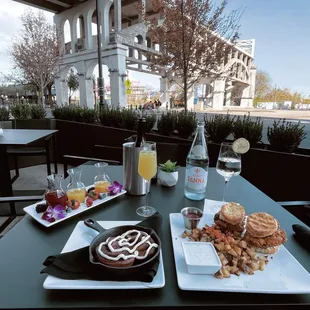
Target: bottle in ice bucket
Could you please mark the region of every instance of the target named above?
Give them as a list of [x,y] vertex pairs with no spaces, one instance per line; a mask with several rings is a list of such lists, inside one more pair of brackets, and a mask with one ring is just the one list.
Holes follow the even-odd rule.
[[187,157],[186,164],[185,189],[185,195],[188,199],[195,200],[201,200],[205,199],[205,195],[207,184],[208,171],[209,161],[207,146],[205,138],[204,129],[204,121],[198,121],[197,129],[196,134],[194,139],[190,150]]

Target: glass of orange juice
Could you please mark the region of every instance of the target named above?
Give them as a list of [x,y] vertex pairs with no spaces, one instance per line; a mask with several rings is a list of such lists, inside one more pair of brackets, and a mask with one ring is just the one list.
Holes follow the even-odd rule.
[[105,168],[109,165],[105,162],[99,162],[95,164],[95,166],[98,170],[98,174],[95,176],[94,181],[94,186],[97,193],[105,193],[109,192],[108,188],[111,184],[111,180],[105,171]]
[[[147,141],[142,144],[139,154],[138,171],[139,175],[145,180],[147,188],[149,188],[150,180],[156,175],[157,169],[157,160],[156,143]],[[156,211],[155,207],[148,206],[147,201],[148,193],[148,189],[146,192],[145,205],[140,207],[136,210],[137,214],[144,217],[148,217],[154,214]]]
[[74,199],[82,203],[85,201],[86,193],[86,189],[85,185],[81,181],[82,168],[74,168],[68,170],[68,173],[70,177],[70,179],[69,183],[67,187],[67,192],[68,200],[70,200]]

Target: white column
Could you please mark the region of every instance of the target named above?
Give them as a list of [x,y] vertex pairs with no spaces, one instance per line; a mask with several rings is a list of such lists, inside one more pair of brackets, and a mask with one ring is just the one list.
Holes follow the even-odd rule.
[[162,108],[166,108],[168,102],[168,109],[170,109],[170,95],[169,86],[169,82],[167,77],[161,77],[160,80],[160,91],[161,95],[160,100],[162,103]]
[[126,97],[126,91],[125,82],[127,73],[126,70],[126,60],[125,49],[121,53],[119,48],[116,49],[116,54],[109,56],[108,63],[109,70],[110,74],[111,98],[111,102],[112,106],[117,107],[126,107],[127,102]]
[[67,105],[68,103],[68,87],[66,78],[62,78],[60,81],[61,98],[62,101],[59,104],[57,100],[57,103],[59,105]]
[[223,78],[219,78],[214,81],[213,92],[213,108],[218,109],[222,109],[223,107],[224,100],[225,86],[225,79]]
[[75,53],[76,51],[75,44],[76,46],[77,40],[77,25],[76,21],[73,20],[75,19],[71,19],[70,22],[70,27],[71,41],[71,45],[72,53]]
[[109,14],[110,8],[113,2],[113,0],[102,0],[98,2],[99,11],[101,12],[101,16],[102,36],[102,47],[106,47],[109,43],[110,24],[109,19],[110,21],[110,17]]
[[62,105],[63,99],[62,101],[62,96],[61,81],[60,77],[56,77],[54,82],[56,91],[56,101],[58,105]]
[[248,87],[244,88],[243,93],[242,91],[242,96],[241,100],[240,107],[249,107],[250,91],[250,86],[246,86]]
[[233,86],[231,82],[229,82],[227,86],[226,84],[226,93],[225,102],[225,106],[230,106],[231,104],[231,98],[232,94]]
[[139,12],[138,19],[139,23],[141,23],[145,22],[145,17],[146,5],[146,1],[144,0],[139,0],[139,4],[141,7],[141,12]]
[[194,87],[196,86],[193,86],[189,88],[187,92],[187,107],[188,111],[195,110],[194,99]]
[[120,31],[122,27],[122,22],[121,24],[122,19],[121,14],[121,0],[114,0],[114,32],[116,33]]
[[79,73],[79,81],[80,101],[80,106],[82,106],[90,108],[94,108],[93,91],[93,85],[91,77],[86,76],[86,74],[84,73]]
[[86,39],[85,37],[86,45],[86,49],[92,49],[93,47],[92,30],[92,14],[89,12],[86,17]]

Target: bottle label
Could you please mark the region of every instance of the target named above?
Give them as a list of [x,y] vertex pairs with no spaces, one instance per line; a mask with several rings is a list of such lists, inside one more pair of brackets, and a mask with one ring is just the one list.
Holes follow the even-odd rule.
[[187,170],[186,171],[186,185],[190,188],[194,190],[200,190],[204,189],[207,185],[207,182],[208,172],[204,169],[200,167],[193,167]]

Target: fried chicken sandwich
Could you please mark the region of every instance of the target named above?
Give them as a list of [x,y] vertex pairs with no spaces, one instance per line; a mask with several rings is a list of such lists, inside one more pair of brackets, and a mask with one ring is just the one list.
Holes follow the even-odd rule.
[[262,212],[258,213],[254,213],[248,216],[246,226],[246,232],[244,238],[247,242],[249,246],[254,247],[255,251],[259,253],[268,254],[272,254],[276,253],[280,246],[287,241],[286,233],[284,230],[280,230],[280,226],[278,221],[274,217],[269,214]]
[[229,232],[234,234],[236,236],[241,236],[245,226],[245,217],[246,213],[245,212],[244,207],[237,203],[233,202],[229,202],[229,203],[224,204],[219,212],[215,214],[214,218],[214,222],[219,228],[219,229],[225,233]]

